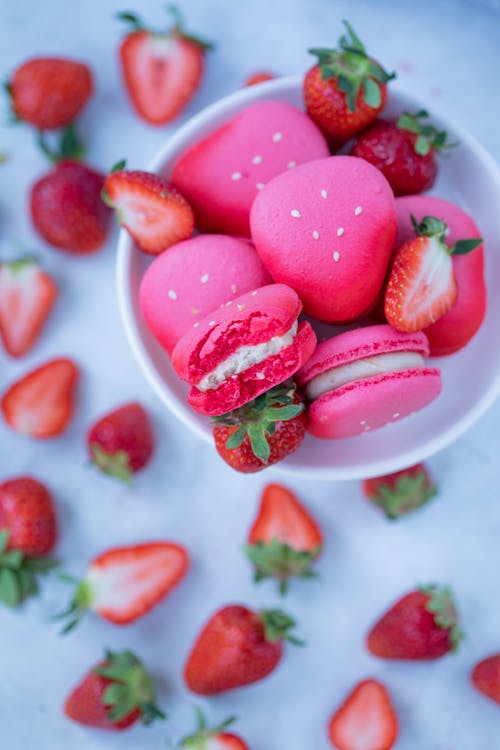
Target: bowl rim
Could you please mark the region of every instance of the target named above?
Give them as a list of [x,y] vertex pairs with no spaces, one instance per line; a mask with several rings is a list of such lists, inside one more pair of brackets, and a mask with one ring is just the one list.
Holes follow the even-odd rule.
[[[286,475],[324,480],[349,480],[386,474],[423,461],[449,445],[461,436],[481,417],[500,395],[500,370],[475,405],[451,427],[416,448],[405,453],[403,466],[400,455],[382,460],[371,460],[361,466],[357,464],[345,467],[289,465],[286,461],[273,465],[275,470]],[[133,252],[137,252],[131,238],[125,229],[120,229],[117,243],[116,278],[119,311],[128,342],[143,374],[156,394],[178,420],[206,442],[212,443],[211,436],[196,419],[191,418],[188,412],[183,410],[150,361],[150,357],[142,340],[135,316],[130,291],[130,265]],[[167,140],[145,167],[149,171],[159,171],[171,153],[204,123],[242,104],[251,103],[254,98],[259,99],[262,92],[270,95],[296,89],[302,85],[303,75],[297,74],[276,79],[230,93],[200,111],[180,126]],[[493,177],[500,187],[500,168],[495,159],[471,133],[453,120],[453,129],[461,143],[465,143],[474,156]],[[434,103],[430,106],[420,96],[416,97],[396,85],[391,85],[391,92],[401,97],[414,99],[417,106],[430,111],[437,120],[448,122],[451,115],[445,115]]]

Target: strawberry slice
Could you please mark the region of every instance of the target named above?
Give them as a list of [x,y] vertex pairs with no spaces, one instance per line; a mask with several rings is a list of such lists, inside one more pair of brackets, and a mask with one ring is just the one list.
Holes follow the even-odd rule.
[[6,350],[12,357],[20,357],[27,353],[35,343],[51,311],[57,296],[57,287],[54,282],[40,267],[36,260],[31,257],[25,257],[19,260],[0,263],[0,335]]
[[412,222],[416,236],[404,244],[395,254],[390,271],[385,294],[384,311],[388,323],[398,330],[404,332],[413,332],[421,330],[432,324],[450,310],[456,300],[457,288],[451,257],[452,254],[461,255],[468,253],[482,243],[482,239],[474,239],[460,240],[451,247],[446,246],[445,239],[448,229],[445,223],[432,216],[425,216],[419,225],[412,214]]
[[194,227],[194,216],[191,207],[185,198],[166,180],[158,175],[141,171],[128,171],[123,169],[124,162],[120,162],[106,178],[102,195],[104,202],[109,206],[115,209],[119,223],[124,226],[144,252],[156,255],[176,243],[189,238],[192,234]]
[[345,701],[332,717],[329,724],[329,737],[334,747],[340,750],[390,750],[395,744],[398,734],[398,720],[388,692],[383,684],[373,679],[368,679],[359,683],[348,696]]
[[85,576],[78,584],[69,608],[58,617],[69,621],[62,632],[68,632],[77,625],[81,617],[86,610],[94,611],[105,619],[115,624],[123,625],[131,623],[146,614],[178,584],[184,576],[188,568],[189,560],[187,551],[180,545],[168,542],[152,542],[137,545],[114,548],[106,551],[93,560],[88,569]]
[[79,374],[77,366],[70,359],[62,358],[52,360],[30,372],[12,385],[2,397],[1,408],[5,419],[12,429],[25,435],[39,439],[55,437],[64,431],[72,418],[74,406],[74,393]]

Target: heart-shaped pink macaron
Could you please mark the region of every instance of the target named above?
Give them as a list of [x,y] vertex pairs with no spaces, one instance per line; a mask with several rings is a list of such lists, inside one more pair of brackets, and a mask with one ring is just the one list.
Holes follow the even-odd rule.
[[252,237],[258,253],[275,281],[289,285],[300,295],[306,314],[326,322],[347,322],[367,313],[375,301],[383,283],[396,233],[395,201],[389,184],[381,172],[364,160],[349,156],[335,156],[308,163],[280,175],[270,182],[254,201],[251,213]]
[[286,103],[277,101],[264,101],[252,105],[184,153],[175,165],[171,178],[175,185],[189,201],[195,213],[197,229],[206,231],[249,236],[249,213],[254,198],[270,179],[305,162],[327,156],[329,152],[326,142],[320,131],[304,112]]

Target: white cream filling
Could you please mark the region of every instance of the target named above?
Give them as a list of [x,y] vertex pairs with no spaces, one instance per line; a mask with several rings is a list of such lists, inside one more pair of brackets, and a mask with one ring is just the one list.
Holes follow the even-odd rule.
[[268,341],[255,345],[242,346],[210,372],[202,378],[196,386],[199,390],[204,392],[218,387],[227,379],[236,375],[278,353],[292,344],[297,332],[298,325],[296,320],[291,328],[281,336],[275,336]]
[[309,401],[313,401],[325,393],[339,388],[347,383],[389,372],[424,367],[424,358],[418,352],[399,352],[382,354],[354,361],[331,369],[312,379],[306,386],[305,392]]

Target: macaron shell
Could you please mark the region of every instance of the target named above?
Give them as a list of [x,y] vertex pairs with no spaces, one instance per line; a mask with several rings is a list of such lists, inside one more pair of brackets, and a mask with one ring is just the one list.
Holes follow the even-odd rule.
[[350,156],[334,156],[310,162],[276,177],[259,193],[252,207],[251,218],[252,237],[258,252],[274,280],[292,286],[300,296],[306,314],[325,322],[347,322],[364,314],[372,307],[383,283],[396,233],[396,217],[394,199],[389,183],[379,171],[365,160]]
[[324,394],[310,405],[307,412],[307,430],[316,437],[325,439],[350,437],[367,433],[402,419],[424,408],[439,396],[442,386],[440,371],[436,368],[418,368],[389,373],[359,380]]
[[[457,298],[452,308],[434,324],[424,330],[429,341],[431,356],[442,356],[452,354],[465,346],[480,328],[486,312],[487,302],[487,293],[484,276],[484,249],[482,244],[470,253],[460,256],[452,256],[453,268],[458,290]],[[399,247],[414,235],[411,223],[411,213],[419,221],[426,215],[432,215],[446,222],[450,231],[446,241],[450,246],[460,239],[481,237],[481,232],[471,217],[459,207],[448,201],[435,197],[418,195],[396,198],[396,207],[398,223],[398,231],[395,247]]]
[[173,246],[159,256],[151,263],[143,277],[139,291],[139,301],[142,313],[148,326],[160,343],[170,355],[179,339],[198,321],[224,303],[254,289],[272,283],[271,279],[249,239],[218,235],[200,235]]
[[172,181],[193,206],[198,230],[250,236],[249,214],[252,203],[259,190],[273,177],[302,163],[327,156],[329,152],[325,139],[314,123],[300,110],[286,103],[277,101],[265,101],[251,105],[223,126],[191,148],[179,159],[172,173]]

